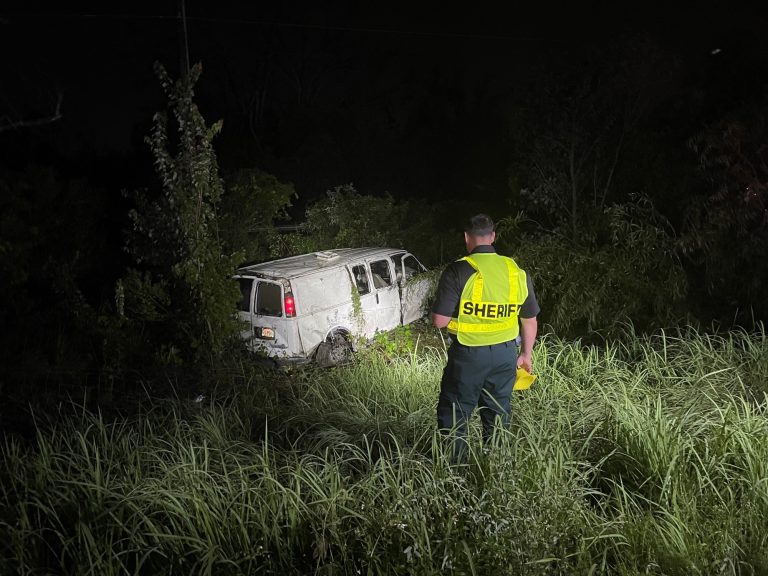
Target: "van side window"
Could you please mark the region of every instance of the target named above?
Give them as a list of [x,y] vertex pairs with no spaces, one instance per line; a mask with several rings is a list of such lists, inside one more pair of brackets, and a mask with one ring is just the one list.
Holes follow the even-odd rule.
[[250,312],[251,308],[250,305],[251,293],[253,282],[253,280],[249,278],[239,278],[238,281],[240,289],[241,294],[241,298],[238,305],[238,310],[245,312]]
[[369,293],[370,289],[366,272],[365,265],[357,265],[352,268],[353,277],[354,277],[357,289],[359,294],[362,295]]
[[373,280],[374,288],[383,288],[391,285],[392,282],[389,264],[387,260],[381,260],[370,263]]
[[274,316],[282,316],[282,310],[281,287],[277,284],[265,282],[259,282],[257,291],[256,306],[256,312],[259,315]]

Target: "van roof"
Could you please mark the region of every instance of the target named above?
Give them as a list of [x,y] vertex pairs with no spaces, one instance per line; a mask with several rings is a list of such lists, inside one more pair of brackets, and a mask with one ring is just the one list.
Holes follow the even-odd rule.
[[266,276],[278,278],[293,278],[307,275],[317,272],[322,269],[341,265],[345,265],[398,253],[406,253],[405,249],[391,248],[343,248],[316,252],[239,267],[236,274],[245,276],[252,275]]

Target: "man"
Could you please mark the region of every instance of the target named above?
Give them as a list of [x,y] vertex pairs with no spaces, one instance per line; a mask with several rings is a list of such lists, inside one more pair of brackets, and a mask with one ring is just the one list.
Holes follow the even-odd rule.
[[[495,228],[490,216],[478,213],[467,222],[464,235],[468,256],[451,263],[441,276],[432,310],[432,323],[438,328],[447,327],[453,341],[448,351],[448,361],[443,373],[437,409],[438,428],[445,434],[454,429],[456,436],[453,445],[453,461],[463,460],[466,450],[467,425],[473,411],[478,405],[485,443],[491,440],[498,417],[500,425],[507,428],[510,417],[510,398],[516,377],[517,366],[532,372],[532,351],[537,332],[537,315],[540,311],[529,276],[511,259],[497,254],[492,244],[495,240]],[[517,348],[518,335],[521,341],[519,356]]]

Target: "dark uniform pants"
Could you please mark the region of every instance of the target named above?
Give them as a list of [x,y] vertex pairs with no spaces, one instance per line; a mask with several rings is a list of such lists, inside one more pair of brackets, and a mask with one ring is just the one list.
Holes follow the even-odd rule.
[[455,434],[453,446],[453,460],[462,460],[466,451],[467,424],[475,407],[478,407],[483,429],[483,438],[486,443],[492,438],[497,419],[500,418],[500,425],[507,428],[510,418],[510,398],[516,377],[517,349],[516,342],[513,340],[490,346],[464,346],[455,340],[448,350],[448,359],[443,374],[437,409],[438,428],[445,434],[452,430]]

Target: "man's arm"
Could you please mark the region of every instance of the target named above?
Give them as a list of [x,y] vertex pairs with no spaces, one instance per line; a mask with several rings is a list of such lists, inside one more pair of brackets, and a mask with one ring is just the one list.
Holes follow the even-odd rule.
[[431,315],[431,319],[434,326],[439,329],[447,326],[451,320],[451,316],[446,316],[439,314],[433,312]]
[[522,367],[530,373],[532,370],[532,351],[537,333],[537,319],[535,316],[530,318],[520,318],[521,332],[521,348],[517,363],[517,367]]
[[434,302],[431,311],[431,320],[433,325],[439,329],[446,327],[449,323],[451,319],[451,315],[458,305],[462,287],[458,286],[458,282],[456,274],[455,266],[449,264],[442,273],[439,280]]

